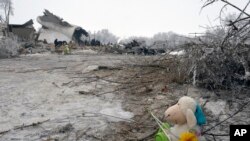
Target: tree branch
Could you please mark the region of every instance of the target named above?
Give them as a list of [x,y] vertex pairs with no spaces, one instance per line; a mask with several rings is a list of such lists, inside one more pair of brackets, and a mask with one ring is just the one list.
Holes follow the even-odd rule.
[[218,123],[214,126],[201,133],[203,135],[210,131],[216,127],[220,125],[226,121],[239,113],[244,110],[244,108],[248,105],[250,101],[249,101],[245,103],[238,109],[240,110],[238,110],[233,114],[231,115],[227,118]]
[[250,17],[250,15],[244,11],[233,4],[225,0],[220,0],[223,2],[231,6],[240,11],[249,17]]

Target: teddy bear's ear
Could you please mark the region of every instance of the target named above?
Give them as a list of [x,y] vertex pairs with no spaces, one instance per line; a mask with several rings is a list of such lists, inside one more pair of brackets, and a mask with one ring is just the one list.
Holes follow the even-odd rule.
[[192,110],[190,109],[188,109],[186,113],[186,117],[188,126],[191,128],[193,128],[197,123],[197,122],[196,118]]

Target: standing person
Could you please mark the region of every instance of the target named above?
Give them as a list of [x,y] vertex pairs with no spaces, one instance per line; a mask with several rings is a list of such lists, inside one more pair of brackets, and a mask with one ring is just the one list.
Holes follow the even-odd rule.
[[72,41],[70,41],[69,44],[69,51],[71,54],[73,47],[74,49],[74,46]]
[[64,54],[64,55],[68,55],[70,52],[68,44],[65,42],[63,46]]

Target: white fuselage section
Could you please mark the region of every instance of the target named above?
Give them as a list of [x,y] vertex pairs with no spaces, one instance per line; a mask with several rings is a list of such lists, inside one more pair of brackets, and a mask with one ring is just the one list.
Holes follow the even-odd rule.
[[37,20],[39,23],[45,27],[49,28],[47,29],[42,29],[40,32],[39,40],[43,40],[45,39],[50,43],[54,42],[55,39],[68,41],[72,40],[72,37],[76,28],[78,27],[74,25],[70,27],[61,26],[61,25],[50,22],[41,21],[39,17],[38,16]]

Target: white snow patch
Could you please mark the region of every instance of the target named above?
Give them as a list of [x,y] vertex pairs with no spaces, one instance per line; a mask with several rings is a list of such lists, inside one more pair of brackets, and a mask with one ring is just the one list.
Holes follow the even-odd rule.
[[212,112],[213,115],[218,116],[223,113],[224,114],[225,113],[226,103],[225,101],[220,100],[218,101],[215,102],[215,101],[208,102],[205,106],[206,109]]
[[81,50],[73,51],[72,53],[77,55],[80,54],[87,54],[92,55],[93,54],[97,54],[97,52],[93,50],[89,49],[83,49],[85,50]]
[[113,116],[118,118],[110,118],[111,121],[120,121],[122,119],[128,120],[134,116],[133,113],[129,112],[124,112],[124,110],[122,108],[120,103],[115,107],[108,107],[101,110],[100,113],[107,115]]
[[250,77],[250,72],[246,71],[245,74],[245,78],[246,78]]
[[19,55],[22,56],[36,56],[41,57],[51,55],[51,53],[49,52],[45,52],[47,53],[42,53],[28,54],[24,55],[26,54]]
[[185,51],[183,50],[179,50],[181,51],[172,51],[168,54],[172,55],[176,55],[179,56],[180,55],[184,55],[185,53]]
[[82,72],[83,73],[94,71],[99,69],[97,68],[100,66],[96,65],[92,65],[90,66],[89,66],[83,69]]

